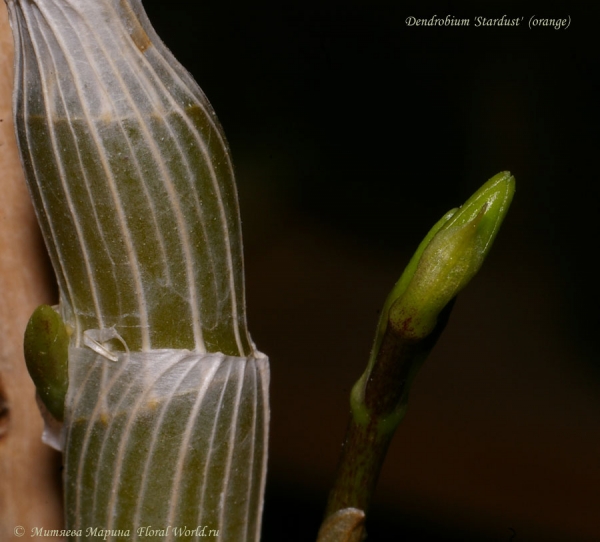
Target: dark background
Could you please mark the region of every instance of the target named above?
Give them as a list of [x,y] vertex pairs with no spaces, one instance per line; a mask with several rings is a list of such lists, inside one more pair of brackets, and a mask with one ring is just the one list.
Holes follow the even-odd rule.
[[[600,360],[596,351],[599,300],[596,226],[598,210],[598,25],[594,12],[576,11],[571,3],[546,3],[543,9],[516,2],[430,2],[305,0],[301,2],[205,2],[146,0],[144,4],[159,34],[204,89],[224,126],[236,163],[245,242],[249,323],[255,342],[271,359],[272,426],[263,542],[313,540],[319,524],[347,419],[349,389],[365,367],[380,306],[421,238],[443,213],[463,202],[482,182],[501,170],[511,170],[518,180],[515,200],[490,257],[473,283],[460,295],[447,330],[413,386],[409,412],[391,447],[368,526],[371,540],[600,541]],[[471,27],[407,27],[406,17],[449,16],[471,19]],[[572,19],[568,29],[527,28],[531,15]],[[525,18],[519,27],[474,27],[476,16],[492,17]]]

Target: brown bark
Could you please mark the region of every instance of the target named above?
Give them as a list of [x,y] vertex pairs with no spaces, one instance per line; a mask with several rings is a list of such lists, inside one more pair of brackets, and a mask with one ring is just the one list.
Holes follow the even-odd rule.
[[20,540],[18,527],[24,527],[24,538],[31,538],[31,528],[58,529],[62,523],[62,508],[60,490],[60,455],[41,443],[42,421],[35,400],[34,386],[26,370],[22,352],[23,335],[28,318],[38,304],[54,302],[54,287],[45,252],[23,177],[16,144],[11,110],[13,69],[13,45],[4,2],[0,2],[0,191],[2,195],[0,201],[0,541]]

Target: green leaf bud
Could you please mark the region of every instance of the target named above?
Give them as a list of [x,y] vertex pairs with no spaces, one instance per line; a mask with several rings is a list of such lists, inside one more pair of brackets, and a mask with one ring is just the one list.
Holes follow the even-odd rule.
[[34,312],[29,321],[25,332],[24,345],[24,354],[28,370],[35,385],[40,398],[48,410],[56,420],[62,421],[64,414],[64,404],[68,386],[68,357],[69,333],[58,313],[51,307],[47,305],[41,305]]

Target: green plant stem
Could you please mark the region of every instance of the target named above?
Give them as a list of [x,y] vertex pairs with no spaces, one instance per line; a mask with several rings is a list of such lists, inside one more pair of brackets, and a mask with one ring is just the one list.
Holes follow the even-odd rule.
[[349,423],[346,434],[335,483],[330,495],[326,512],[327,518],[339,510],[347,508],[357,508],[365,511],[369,506],[386,453],[393,434],[380,432],[374,423],[364,426],[359,424],[352,418]]
[[[369,508],[388,447],[396,429],[406,413],[409,388],[420,367],[434,346],[446,325],[453,305],[453,300],[441,312],[433,332],[422,340],[406,340],[401,331],[389,325],[384,333],[373,369],[366,380],[366,372],[353,389],[352,415],[346,433],[335,481],[329,497],[326,513],[326,518],[345,508],[356,508],[367,512]],[[362,397],[362,403],[353,399],[358,396]]]
[[438,221],[423,240],[385,302],[377,328],[374,344],[366,370],[351,391],[351,417],[343,447],[337,473],[317,542],[360,542],[364,537],[364,523],[389,444],[396,429],[406,413],[409,391],[415,376],[445,328],[456,296],[476,274],[488,253],[513,197],[515,181],[510,172],[501,172],[490,179],[459,208],[451,210]]

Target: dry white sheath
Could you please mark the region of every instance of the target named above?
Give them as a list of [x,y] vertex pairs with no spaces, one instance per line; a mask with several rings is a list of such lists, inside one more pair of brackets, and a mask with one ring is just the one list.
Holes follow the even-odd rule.
[[204,539],[210,532],[223,542],[259,540],[266,464],[268,421],[268,359],[255,350],[246,328],[241,231],[232,164],[224,134],[207,99],[187,71],[173,57],[152,29],[139,0],[7,0],[16,44],[15,117],[22,160],[33,201],[59,283],[61,317],[72,332],[68,350],[68,386],[63,433],[67,528],[82,532],[73,538],[85,538],[87,528],[106,529],[110,540],[137,540],[148,526],[162,531],[161,540],[180,539],[188,528],[188,539]]

